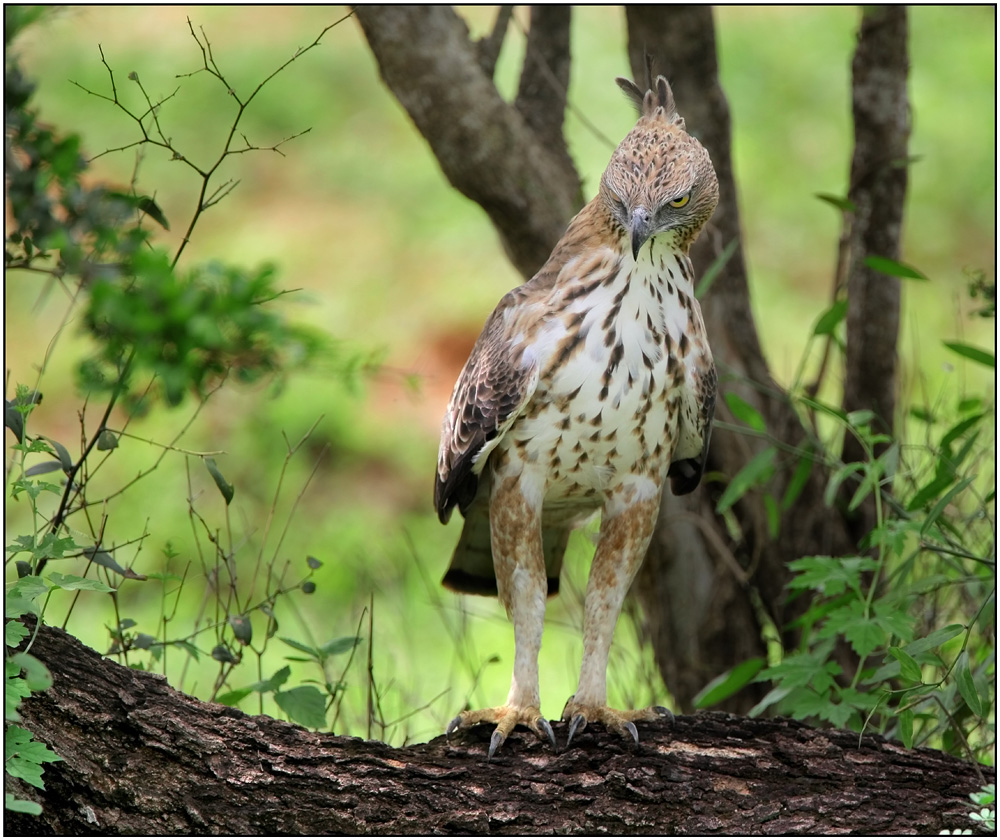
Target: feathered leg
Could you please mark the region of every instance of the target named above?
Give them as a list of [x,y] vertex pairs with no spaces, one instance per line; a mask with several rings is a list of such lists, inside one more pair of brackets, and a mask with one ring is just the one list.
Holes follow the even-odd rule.
[[616,624],[628,589],[640,566],[655,525],[659,504],[659,493],[655,497],[634,504],[610,515],[606,508],[588,582],[584,607],[584,646],[578,690],[567,702],[561,718],[570,722],[567,747],[577,732],[583,731],[589,722],[600,722],[622,735],[628,735],[638,745],[638,732],[633,721],[648,720],[671,715],[665,707],[655,706],[640,710],[616,710],[607,706],[606,673],[610,649]]
[[463,712],[448,725],[448,735],[459,728],[482,722],[497,723],[487,755],[491,758],[517,724],[526,726],[555,747],[555,740],[551,725],[540,713],[538,658],[541,644],[547,589],[541,530],[540,512],[532,507],[521,492],[519,477],[498,480],[491,499],[490,514],[493,553],[499,597],[514,625],[515,657],[510,691],[505,706]]

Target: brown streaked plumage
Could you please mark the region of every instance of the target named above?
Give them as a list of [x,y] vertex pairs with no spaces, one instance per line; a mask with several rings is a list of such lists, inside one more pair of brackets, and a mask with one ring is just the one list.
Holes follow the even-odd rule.
[[606,669],[611,640],[624,597],[641,563],[654,526],[664,482],[669,476],[674,493],[692,492],[701,480],[715,403],[716,374],[694,289],[688,249],[718,204],[718,183],[707,151],[686,132],[666,80],[659,76],[644,95],[632,81],[616,81],[640,108],[640,119],[615,151],[603,175],[598,195],[574,218],[544,267],[529,281],[505,295],[490,316],[456,384],[443,424],[434,502],[442,523],[457,505],[466,522],[443,583],[457,591],[498,595],[515,627],[515,658],[511,688],[506,705],[459,714],[447,730],[486,721],[497,724],[489,751],[491,758],[514,726],[521,723],[555,744],[552,728],[540,711],[537,657],[540,648],[546,596],[555,594],[569,532],[599,509],[603,519],[584,604],[584,648],[579,685],[562,713],[570,721],[569,740],[589,722],[599,721],[639,742],[634,722],[668,713],[660,707],[635,711],[610,709],[606,704]]

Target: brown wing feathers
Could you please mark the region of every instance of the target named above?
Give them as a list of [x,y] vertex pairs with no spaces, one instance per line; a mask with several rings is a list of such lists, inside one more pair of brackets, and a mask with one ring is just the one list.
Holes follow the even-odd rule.
[[476,496],[479,470],[474,470],[476,459],[486,446],[498,438],[523,406],[530,394],[526,392],[533,369],[520,365],[520,358],[511,359],[511,347],[504,334],[504,313],[513,297],[509,293],[497,307],[476,343],[457,383],[443,425],[434,499],[439,518],[444,524],[448,521],[455,506],[464,514]]

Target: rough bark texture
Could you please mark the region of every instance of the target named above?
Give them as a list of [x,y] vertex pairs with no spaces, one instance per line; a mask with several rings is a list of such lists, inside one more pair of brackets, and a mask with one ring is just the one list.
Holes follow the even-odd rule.
[[[561,128],[566,95],[551,93],[559,87],[540,77],[538,57],[555,60],[554,76],[557,81],[568,79],[568,10],[541,11],[532,17],[539,30],[528,42],[532,48],[516,105],[505,103],[483,66],[481,53],[463,21],[451,8],[439,6],[359,6],[354,10],[378,64],[383,80],[407,111],[433,151],[451,185],[481,205],[495,225],[511,261],[528,278],[542,265],[572,216],[581,205],[579,180],[562,141],[552,143],[553,125]],[[548,90],[551,113],[542,117],[540,98]]]
[[[879,738],[838,731],[820,731],[786,720],[754,721],[718,713],[678,718],[674,724],[644,724],[642,746],[626,752],[619,737],[587,730],[571,749],[555,755],[531,734],[513,733],[494,762],[484,761],[491,727],[478,727],[450,743],[440,737],[428,744],[397,749],[375,742],[313,733],[279,721],[195,700],[171,689],[160,677],[119,667],[58,629],[43,627],[32,650],[54,672],[54,688],[21,704],[25,724],[65,759],[45,767],[45,792],[8,780],[7,791],[42,803],[41,817],[7,813],[5,832],[18,835],[83,834],[481,834],[755,834],[908,833],[935,834],[942,829],[971,827],[967,795],[981,785],[978,767],[932,750],[908,750]],[[561,743],[565,741],[565,725],[555,727]]]
[[[906,8],[902,6],[865,7],[852,67],[853,114],[856,143],[851,167],[849,198],[855,207],[851,226],[848,283],[848,338],[843,404],[845,410],[869,409],[875,412],[879,432],[893,431],[900,301],[900,280],[867,267],[864,262],[869,255],[899,260],[908,168],[909,107],[907,93],[908,61]],[[864,453],[855,438],[847,436],[844,446],[844,461],[861,460]]]

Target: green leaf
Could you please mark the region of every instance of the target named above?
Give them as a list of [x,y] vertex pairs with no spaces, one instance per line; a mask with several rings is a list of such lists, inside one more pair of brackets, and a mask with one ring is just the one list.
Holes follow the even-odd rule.
[[57,471],[62,470],[62,465],[60,461],[49,460],[33,465],[25,470],[24,475],[30,477]]
[[929,279],[916,269],[905,264],[889,258],[871,255],[864,260],[865,265],[874,270],[887,275],[907,279],[912,279],[925,281]]
[[5,810],[11,812],[31,814],[36,816],[42,814],[42,808],[40,804],[29,800],[17,799],[13,794],[5,793]]
[[117,590],[100,581],[71,574],[49,573],[48,578],[54,588],[73,591],[78,590],[95,591],[109,593]]
[[724,398],[727,405],[735,418],[751,428],[759,432],[766,432],[766,425],[764,420],[758,411],[734,392],[729,391],[724,394]]
[[167,643],[176,647],[180,648],[188,653],[196,661],[200,661],[200,651],[192,644],[185,640],[174,640]]
[[266,692],[273,691],[279,688],[289,679],[291,671],[290,667],[286,665],[281,668],[277,671],[268,679],[252,684],[251,689],[260,692]]
[[790,570],[797,573],[789,585],[792,589],[812,588],[830,597],[838,595],[848,588],[854,591],[860,591],[861,573],[877,569],[877,562],[872,558],[865,556],[837,557],[821,556],[812,556],[798,559],[787,564]]
[[777,686],[767,693],[763,699],[747,712],[749,717],[754,718],[760,715],[770,706],[778,703],[789,695],[794,689],[790,686]]
[[162,226],[165,230],[170,231],[169,224],[162,210],[150,196],[138,196],[136,203],[137,209],[144,213]]
[[860,658],[864,659],[877,649],[885,645],[887,640],[885,632],[874,618],[863,614],[864,604],[854,601],[829,616],[826,623],[820,632],[820,636],[824,637],[835,632],[841,634],[851,645]]
[[211,656],[214,660],[229,664],[234,664],[238,662],[237,658],[232,653],[226,646],[221,644],[214,647],[211,652]]
[[956,667],[956,681],[960,693],[970,710],[978,717],[983,717],[983,705],[978,693],[970,670],[967,651],[963,651],[959,657]]
[[244,688],[236,689],[217,695],[215,699],[220,704],[233,707],[237,705],[247,696],[252,693],[253,689],[249,686]]
[[17,652],[10,657],[8,661],[23,672],[26,685],[31,692],[44,691],[51,687],[53,680],[50,672],[43,662],[31,654],[23,652]]
[[719,500],[716,511],[721,514],[730,508],[753,487],[767,481],[774,473],[774,462],[778,451],[773,447],[767,447],[755,456],[732,478]]
[[69,451],[60,443],[51,438],[48,438],[43,436],[43,438],[50,443],[59,459],[63,470],[68,473],[72,470],[74,463]]
[[906,504],[906,508],[909,513],[918,510],[928,504],[931,500],[936,498],[951,485],[954,479],[953,475],[949,474],[940,475],[940,473],[917,491]]
[[940,445],[943,450],[950,450],[951,444],[979,423],[985,416],[985,412],[977,412],[965,418],[950,428],[941,438]]
[[695,697],[693,702],[696,709],[709,708],[734,694],[752,681],[765,664],[765,660],[761,658],[753,658],[743,662],[719,675],[708,683]]
[[344,637],[332,640],[326,643],[319,648],[320,653],[324,656],[331,656],[340,654],[351,650],[361,642],[361,637]]
[[7,675],[4,682],[5,719],[9,721],[19,721],[20,717],[17,710],[22,700],[31,696],[31,692],[25,680],[16,676],[21,670],[12,663],[5,663],[5,669],[14,673],[13,677]]
[[893,607],[882,601],[877,601],[874,606],[874,622],[891,636],[895,636],[904,642],[909,642],[913,637],[915,620],[905,608]]
[[246,645],[250,644],[252,640],[252,625],[248,616],[244,615],[229,615],[228,620],[236,638],[241,644]]
[[321,653],[315,648],[309,646],[286,637],[279,637],[279,639],[288,645],[299,651],[310,655],[314,659],[321,659],[322,657]]
[[226,481],[221,472],[218,468],[214,459],[205,457],[204,461],[206,466],[226,502],[227,506],[230,504],[234,496],[234,487]]
[[781,502],[781,509],[785,511],[789,510],[801,493],[810,477],[814,460],[812,450],[810,449],[799,458],[794,472],[789,481]]
[[326,727],[326,702],[322,693],[314,686],[299,686],[288,691],[274,693],[275,702],[288,716],[290,720],[302,726],[313,729],[321,729]]
[[119,444],[117,436],[105,427],[99,434],[96,447],[100,451],[108,451],[117,448]]
[[44,789],[41,777],[43,763],[62,761],[60,757],[46,746],[33,740],[29,731],[17,725],[11,725],[6,729],[4,741],[5,765],[6,772],[15,778],[19,778],[40,789]]
[[854,212],[856,208],[853,202],[847,198],[833,195],[828,193],[815,193],[814,196],[819,199],[844,212]]
[[40,615],[40,608],[34,600],[29,600],[25,598],[8,595],[4,600],[5,616],[8,619],[15,619],[27,614]]
[[96,564],[106,568],[126,578],[130,579],[145,580],[145,577],[125,568],[118,564],[110,553],[101,549],[96,546],[93,546],[83,549],[82,554]]
[[841,673],[841,668],[836,662],[828,661],[825,653],[821,651],[812,651],[807,653],[792,654],[785,657],[783,661],[777,665],[766,668],[758,674],[755,681],[773,680],[782,686],[789,688],[798,688],[808,686],[818,692],[826,691],[834,685],[833,677]]
[[13,620],[5,623],[5,646],[12,648],[16,648],[24,638],[28,636],[29,632],[23,623],[19,621]]
[[704,297],[738,247],[739,243],[739,239],[733,238],[723,249],[703,273],[702,277],[695,290],[695,297],[700,300]]
[[824,494],[824,502],[828,507],[832,507],[837,496],[841,485],[845,480],[856,472],[863,469],[864,465],[858,462],[850,462],[840,467],[829,479]]
[[38,575],[30,575],[21,578],[8,590],[7,595],[33,599],[48,592],[50,588]]
[[913,745],[913,725],[914,715],[912,709],[903,709],[898,716],[898,722],[900,738],[907,749],[911,749]]
[[4,423],[5,427],[10,429],[19,443],[23,443],[24,435],[24,415],[16,408],[14,403],[9,400],[5,399]]
[[995,369],[996,365],[995,355],[976,347],[959,342],[943,342],[944,346],[957,354],[987,367]]
[[903,678],[918,683],[922,682],[922,672],[920,667],[916,660],[905,651],[898,647],[890,646],[887,652],[900,663],[900,673]]
[[833,303],[819,318],[813,330],[813,336],[832,335],[837,325],[843,321],[847,314],[848,304],[847,300],[841,300]]
[[913,641],[902,648],[907,653],[915,657],[942,645],[966,631],[962,624],[952,624],[938,630],[934,631],[927,636]]
[[781,516],[780,510],[777,502],[773,496],[769,493],[765,493],[763,499],[768,528],[770,538],[776,540],[780,532]]

